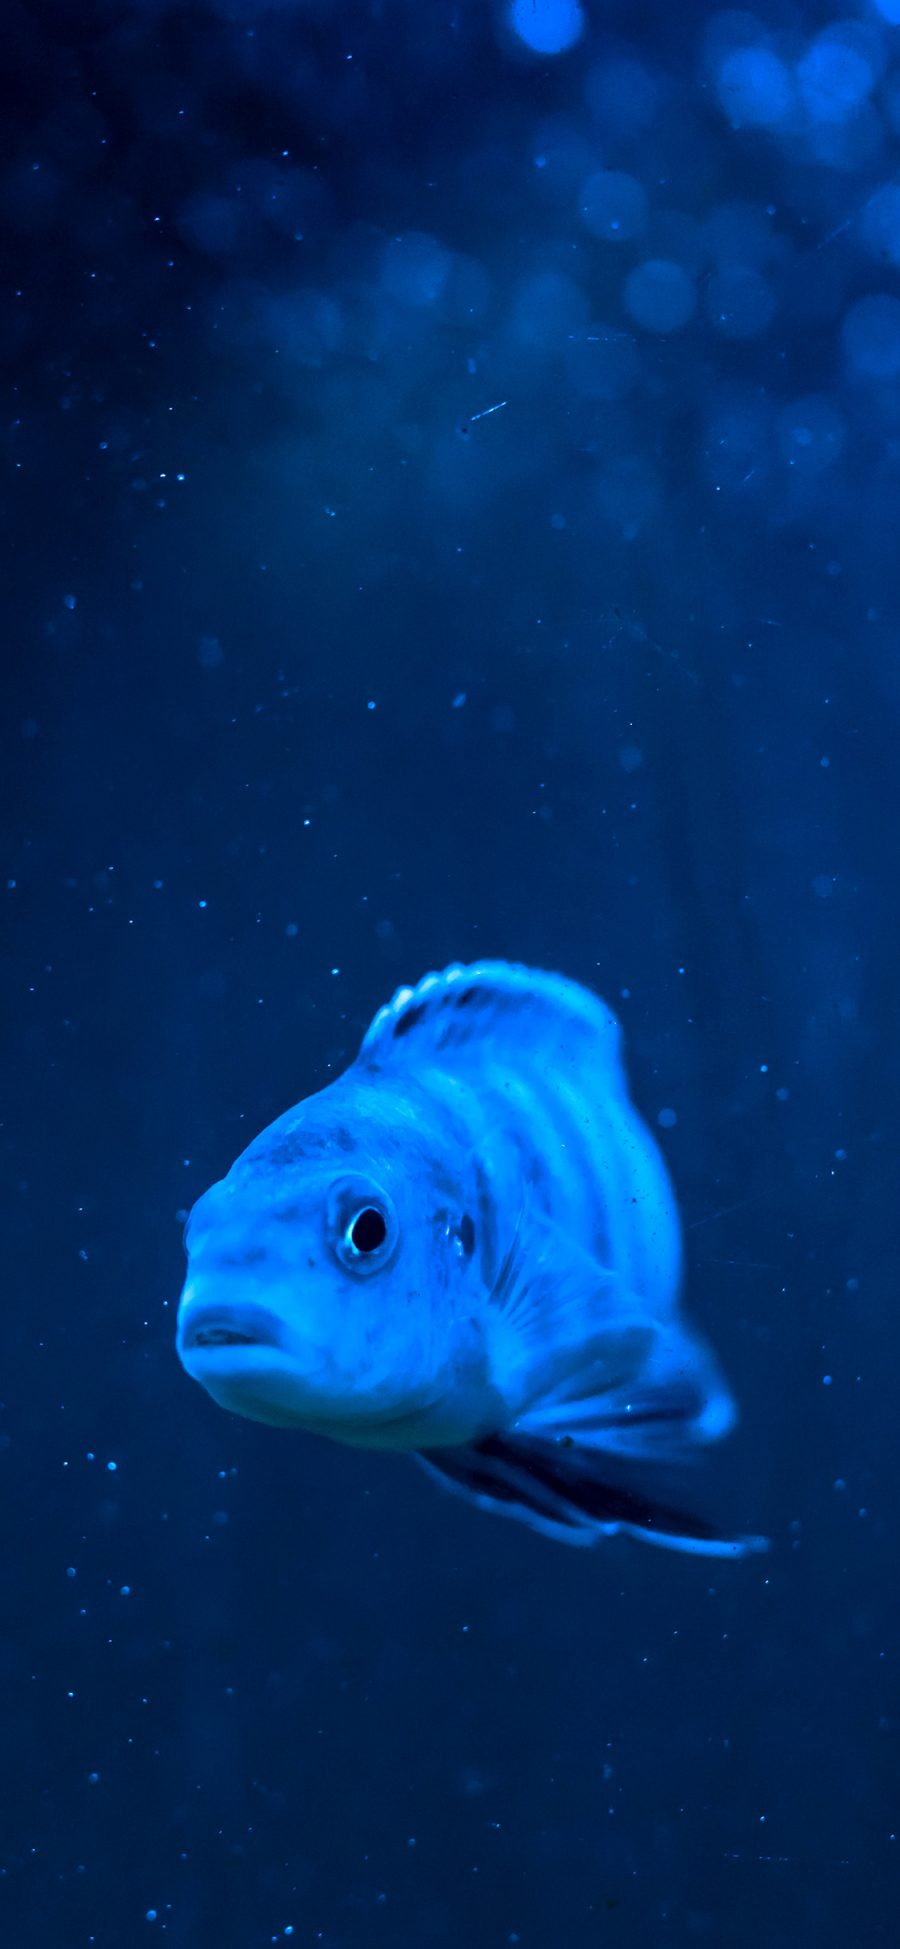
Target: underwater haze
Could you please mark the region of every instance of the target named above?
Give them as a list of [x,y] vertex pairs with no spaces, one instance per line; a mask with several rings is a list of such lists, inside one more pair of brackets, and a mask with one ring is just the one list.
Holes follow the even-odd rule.
[[[5,0],[0,147],[3,613],[1,1190],[4,1348],[0,1372],[0,1944],[12,1949],[754,1949],[862,1949],[895,1942],[899,1898],[897,1264],[900,1251],[900,0],[752,0],[748,10],[651,0]],[[622,1024],[629,1091],[673,1181],[685,1237],[684,1317],[724,1374],[738,1425],[690,1471],[690,1507],[769,1549],[713,1556],[649,1547],[627,1532],[578,1550],[445,1491],[408,1458],[230,1414],[183,1372],[175,1347],[186,1215],[262,1130],[353,1064],[376,1011],[431,970],[500,960],[552,971],[597,994]],[[495,1209],[499,1240],[519,1241],[528,1200],[515,1188]]]

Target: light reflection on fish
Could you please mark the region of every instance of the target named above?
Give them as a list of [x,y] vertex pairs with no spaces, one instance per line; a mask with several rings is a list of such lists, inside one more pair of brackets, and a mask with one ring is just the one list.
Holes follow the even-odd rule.
[[679,1316],[680,1232],[673,1194],[657,1148],[628,1098],[618,1023],[600,1000],[570,980],[501,961],[430,974],[378,1012],[346,1074],[275,1121],[195,1205],[186,1232],[189,1267],[178,1316],[178,1351],[185,1367],[223,1407],[256,1420],[305,1429],[356,1446],[407,1451],[480,1506],[509,1514],[554,1537],[583,1544],[621,1532],[706,1556],[739,1554],[762,1545],[758,1538],[734,1538],[685,1508],[673,1485],[694,1452],[728,1432],[735,1410],[711,1354]]

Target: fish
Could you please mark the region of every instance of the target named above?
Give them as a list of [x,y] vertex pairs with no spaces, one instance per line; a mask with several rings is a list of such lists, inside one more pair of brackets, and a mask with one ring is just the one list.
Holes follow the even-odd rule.
[[550,1538],[586,1546],[619,1534],[702,1556],[737,1557],[765,1547],[764,1538],[735,1535],[695,1509],[684,1488],[686,1465],[734,1427],[736,1407],[710,1347],[681,1313],[682,1239],[675,1195],[658,1146],[629,1096],[618,1019],[593,992],[568,977],[498,959],[428,974],[378,1010],[347,1070],[269,1124],[193,1207],[185,1229],[187,1273],[177,1312],[177,1350],[182,1366],[224,1410],[276,1427],[295,1428],[358,1448],[406,1453],[435,1479],[481,1509],[508,1515]]

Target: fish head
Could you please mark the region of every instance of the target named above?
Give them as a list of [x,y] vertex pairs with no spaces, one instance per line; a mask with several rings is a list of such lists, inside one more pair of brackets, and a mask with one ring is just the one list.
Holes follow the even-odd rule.
[[464,1288],[475,1281],[470,1222],[435,1182],[427,1147],[410,1118],[362,1118],[357,1135],[301,1107],[263,1133],[192,1209],[184,1235],[189,1264],[178,1312],[177,1349],[184,1368],[227,1410],[275,1425],[301,1427],[359,1445],[414,1449],[444,1429],[441,1405],[458,1388],[461,1371],[479,1360],[477,1320]]

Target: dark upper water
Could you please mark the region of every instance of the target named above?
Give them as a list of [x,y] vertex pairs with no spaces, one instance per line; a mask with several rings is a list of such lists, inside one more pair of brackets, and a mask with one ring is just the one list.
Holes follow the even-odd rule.
[[[505,1949],[797,1949],[892,1942],[897,1893],[897,1387],[900,572],[900,4],[759,4],[753,14],[622,0],[223,0],[6,4],[2,88],[4,1070],[0,1892],[8,1949],[171,1943],[173,1949]],[[558,968],[596,987],[621,1013],[637,1101],[663,1140],[688,1228],[689,1303],[721,1354],[742,1406],[742,1426],[709,1472],[736,1527],[769,1532],[770,1556],[715,1565],[619,1542],[571,1553],[441,1496],[411,1467],[231,1420],[183,1376],[171,1351],[184,1211],[270,1117],[335,1074],[397,982],[488,952]]]

